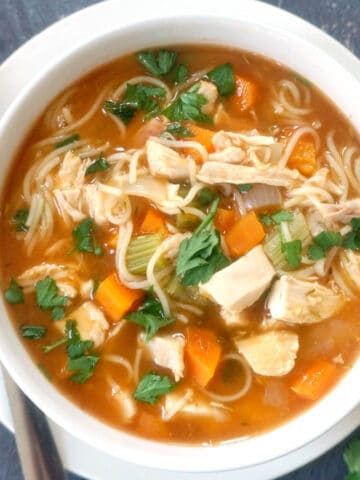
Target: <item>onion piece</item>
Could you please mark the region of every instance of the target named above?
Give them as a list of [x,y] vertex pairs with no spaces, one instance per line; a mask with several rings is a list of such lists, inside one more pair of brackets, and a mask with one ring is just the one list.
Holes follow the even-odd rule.
[[268,207],[279,205],[282,203],[282,197],[280,191],[278,187],[262,184],[253,184],[251,189],[249,191],[242,194],[245,202],[246,208],[248,211],[256,209],[262,209]]

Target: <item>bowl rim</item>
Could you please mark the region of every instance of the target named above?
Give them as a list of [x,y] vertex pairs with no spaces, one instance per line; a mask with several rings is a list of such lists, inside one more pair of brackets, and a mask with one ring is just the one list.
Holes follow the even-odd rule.
[[[10,364],[10,360],[11,355],[5,355],[3,352],[3,340],[0,336],[0,357],[6,367],[28,396],[34,400],[36,396],[36,403],[57,423],[64,426],[64,420],[58,412],[50,411],[46,402],[42,399],[43,395],[43,388],[48,389],[48,385],[38,372],[39,380],[39,387],[37,390],[31,387],[30,383],[27,383],[21,372],[22,369]],[[37,89],[42,80],[46,79],[49,73],[58,67],[64,60],[70,58],[67,52],[64,56],[57,59],[39,74],[27,87],[18,98],[10,107],[0,122],[0,138],[6,129],[9,122],[19,109],[26,98],[30,95],[32,91]],[[222,469],[237,468],[238,461],[231,466],[226,466],[218,464],[218,467],[214,468],[208,468],[204,469],[204,465],[202,465],[198,468],[193,467],[189,470],[188,466],[178,462],[176,470],[181,471],[210,471]],[[147,458],[147,462],[139,461],[138,456],[133,451],[133,445],[130,449],[133,455],[120,456],[128,461],[131,456],[131,461],[144,465],[152,466],[158,468],[168,468],[168,466],[160,466],[157,459],[155,464],[151,458],[151,456],[155,454],[151,453]],[[85,44],[74,49],[70,57],[74,56],[84,48],[84,46],[89,48],[89,45],[98,41],[97,37],[92,40],[84,43]],[[141,24],[146,24],[155,23],[159,20],[152,20],[139,23],[128,28],[135,28],[135,30],[141,27]],[[73,421],[69,418],[64,427],[73,434]],[[356,406],[358,399],[355,404],[347,403],[343,416]],[[225,447],[227,449],[232,446],[229,444],[225,444],[227,445],[211,448],[211,456],[213,455],[214,449],[224,450]],[[159,446],[158,443],[141,440],[141,443],[146,443],[156,447],[158,450]],[[100,439],[97,441],[94,440],[94,445],[103,450],[102,445],[102,440]],[[170,449],[179,451],[184,449],[176,445],[171,445]],[[334,424],[342,418],[339,415],[336,420],[325,428],[328,429]],[[66,400],[71,407],[72,411],[75,407],[61,395],[59,394],[62,400]],[[198,452],[200,447],[196,447],[185,447],[185,450],[194,449]],[[294,446],[291,450],[287,449],[284,455],[299,447],[301,445]],[[173,457],[169,455],[168,458],[171,458],[171,466],[178,456]],[[123,438],[125,442],[130,440],[126,434]],[[87,439],[80,435],[76,435],[91,444]],[[272,455],[268,458],[261,461],[263,462],[274,458]],[[88,422],[87,413],[82,420]],[[326,430],[324,430],[315,435],[318,436]],[[315,439],[316,437],[312,436],[308,441]],[[251,464],[247,464],[242,466],[247,468]],[[119,437],[119,433],[116,429],[116,436]],[[225,22],[229,22],[229,18],[225,18]],[[109,36],[113,36],[113,32],[109,32]],[[92,427],[97,428],[97,424],[93,424]],[[208,461],[212,458],[206,455]],[[185,454],[188,462],[189,456]],[[56,396],[51,399],[56,401]],[[179,20],[179,17],[174,17],[178,20]],[[345,407],[345,403],[341,405]],[[129,449],[126,450],[129,454]],[[123,27],[121,30],[125,30]],[[256,462],[258,465],[260,462]],[[166,454],[165,450],[163,453]]]

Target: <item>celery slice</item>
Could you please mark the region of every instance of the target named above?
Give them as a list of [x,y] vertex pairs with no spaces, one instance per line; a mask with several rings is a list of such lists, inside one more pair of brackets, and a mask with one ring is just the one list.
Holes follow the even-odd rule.
[[[267,255],[273,264],[275,268],[279,269],[290,270],[291,268],[286,261],[285,252],[282,252],[281,245],[281,235],[280,228],[276,227],[267,237],[264,246],[264,250]],[[302,213],[295,213],[292,221],[287,222],[287,229],[291,237],[291,240],[301,240],[303,251],[311,242],[311,235],[305,219]]]
[[176,300],[180,302],[187,303],[193,303],[199,305],[200,307],[204,307],[208,304],[208,300],[200,294],[197,286],[185,286],[181,284],[179,277],[174,275],[170,280],[165,289],[168,294]]
[[[126,257],[127,267],[130,273],[140,275],[145,275],[146,273],[147,266],[151,257],[162,242],[163,236],[161,233],[136,236],[132,238],[128,246]],[[163,266],[164,261],[160,260],[157,265],[157,269]]]

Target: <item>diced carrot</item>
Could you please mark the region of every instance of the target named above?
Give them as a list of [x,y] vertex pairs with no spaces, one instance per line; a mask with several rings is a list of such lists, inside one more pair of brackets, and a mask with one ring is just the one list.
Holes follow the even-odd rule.
[[313,139],[308,136],[304,136],[299,140],[294,148],[288,161],[288,167],[293,169],[297,169],[300,173],[307,177],[311,176],[315,173],[316,169],[316,152],[315,145]]
[[[199,143],[211,154],[214,150],[214,146],[212,142],[212,139],[215,133],[215,132],[208,129],[191,124],[186,125],[194,134],[194,136],[187,139],[190,141],[194,141]],[[186,153],[190,154],[194,158],[197,163],[202,163],[202,157],[197,149],[191,148],[187,148]]]
[[221,208],[217,208],[216,214],[214,220],[215,227],[222,233],[223,233],[230,229],[230,227],[234,224],[235,218],[235,214],[234,210],[229,210]]
[[263,226],[254,211],[252,211],[240,218],[225,235],[226,243],[232,256],[239,256],[244,254],[260,243],[265,237],[265,231]]
[[168,428],[166,424],[162,421],[158,419],[153,415],[145,411],[141,411],[137,419],[136,427],[140,434],[150,437],[165,437],[168,433]]
[[213,331],[206,329],[193,326],[187,328],[186,333],[185,360],[189,375],[201,385],[205,387],[214,375],[221,355],[221,348]]
[[118,321],[127,313],[138,305],[145,294],[142,290],[137,290],[131,289],[123,285],[118,278],[117,274],[113,273],[102,281],[96,291],[94,298],[97,303],[102,306],[107,316],[114,322]]
[[331,385],[336,378],[337,368],[335,365],[325,360],[319,360],[310,367],[298,378],[295,381],[292,385],[291,388],[296,394],[306,399],[314,401],[319,399]]
[[229,97],[229,105],[236,111],[242,113],[247,111],[254,106],[258,96],[258,87],[256,83],[249,79],[235,74],[235,80],[236,90],[234,94]]
[[153,208],[149,208],[146,213],[139,230],[139,234],[163,233],[165,234],[168,233],[165,224],[165,215],[160,211]]

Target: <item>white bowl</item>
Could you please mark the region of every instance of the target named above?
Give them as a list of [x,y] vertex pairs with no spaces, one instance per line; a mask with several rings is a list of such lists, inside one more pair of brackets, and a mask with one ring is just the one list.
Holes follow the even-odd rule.
[[[360,85],[356,78],[332,58],[303,38],[291,33],[291,20],[287,30],[279,28],[269,17],[265,18],[261,15],[261,3],[253,10],[251,15],[238,19],[231,18],[231,12],[220,18],[204,15],[172,16],[119,28],[103,34],[94,34],[94,38],[57,59],[37,76],[10,107],[0,122],[0,148],[2,159],[0,166],[0,187],[2,188],[11,162],[22,140],[38,116],[55,95],[70,83],[97,66],[124,54],[151,47],[179,44],[207,44],[228,45],[260,53],[278,61],[308,78],[330,97],[350,119],[356,128],[360,131],[360,99],[358,95]],[[39,372],[20,342],[1,299],[0,306],[0,359],[25,393],[53,420],[78,438],[107,453],[133,463],[176,471],[208,472],[243,468],[262,463],[284,455],[310,442],[332,427],[358,404],[360,395],[357,385],[360,371],[360,362],[357,362],[331,393],[302,415],[274,430],[251,438],[210,447],[169,445],[141,439],[111,428],[80,410],[59,393]],[[276,21],[276,9],[272,17]]]

